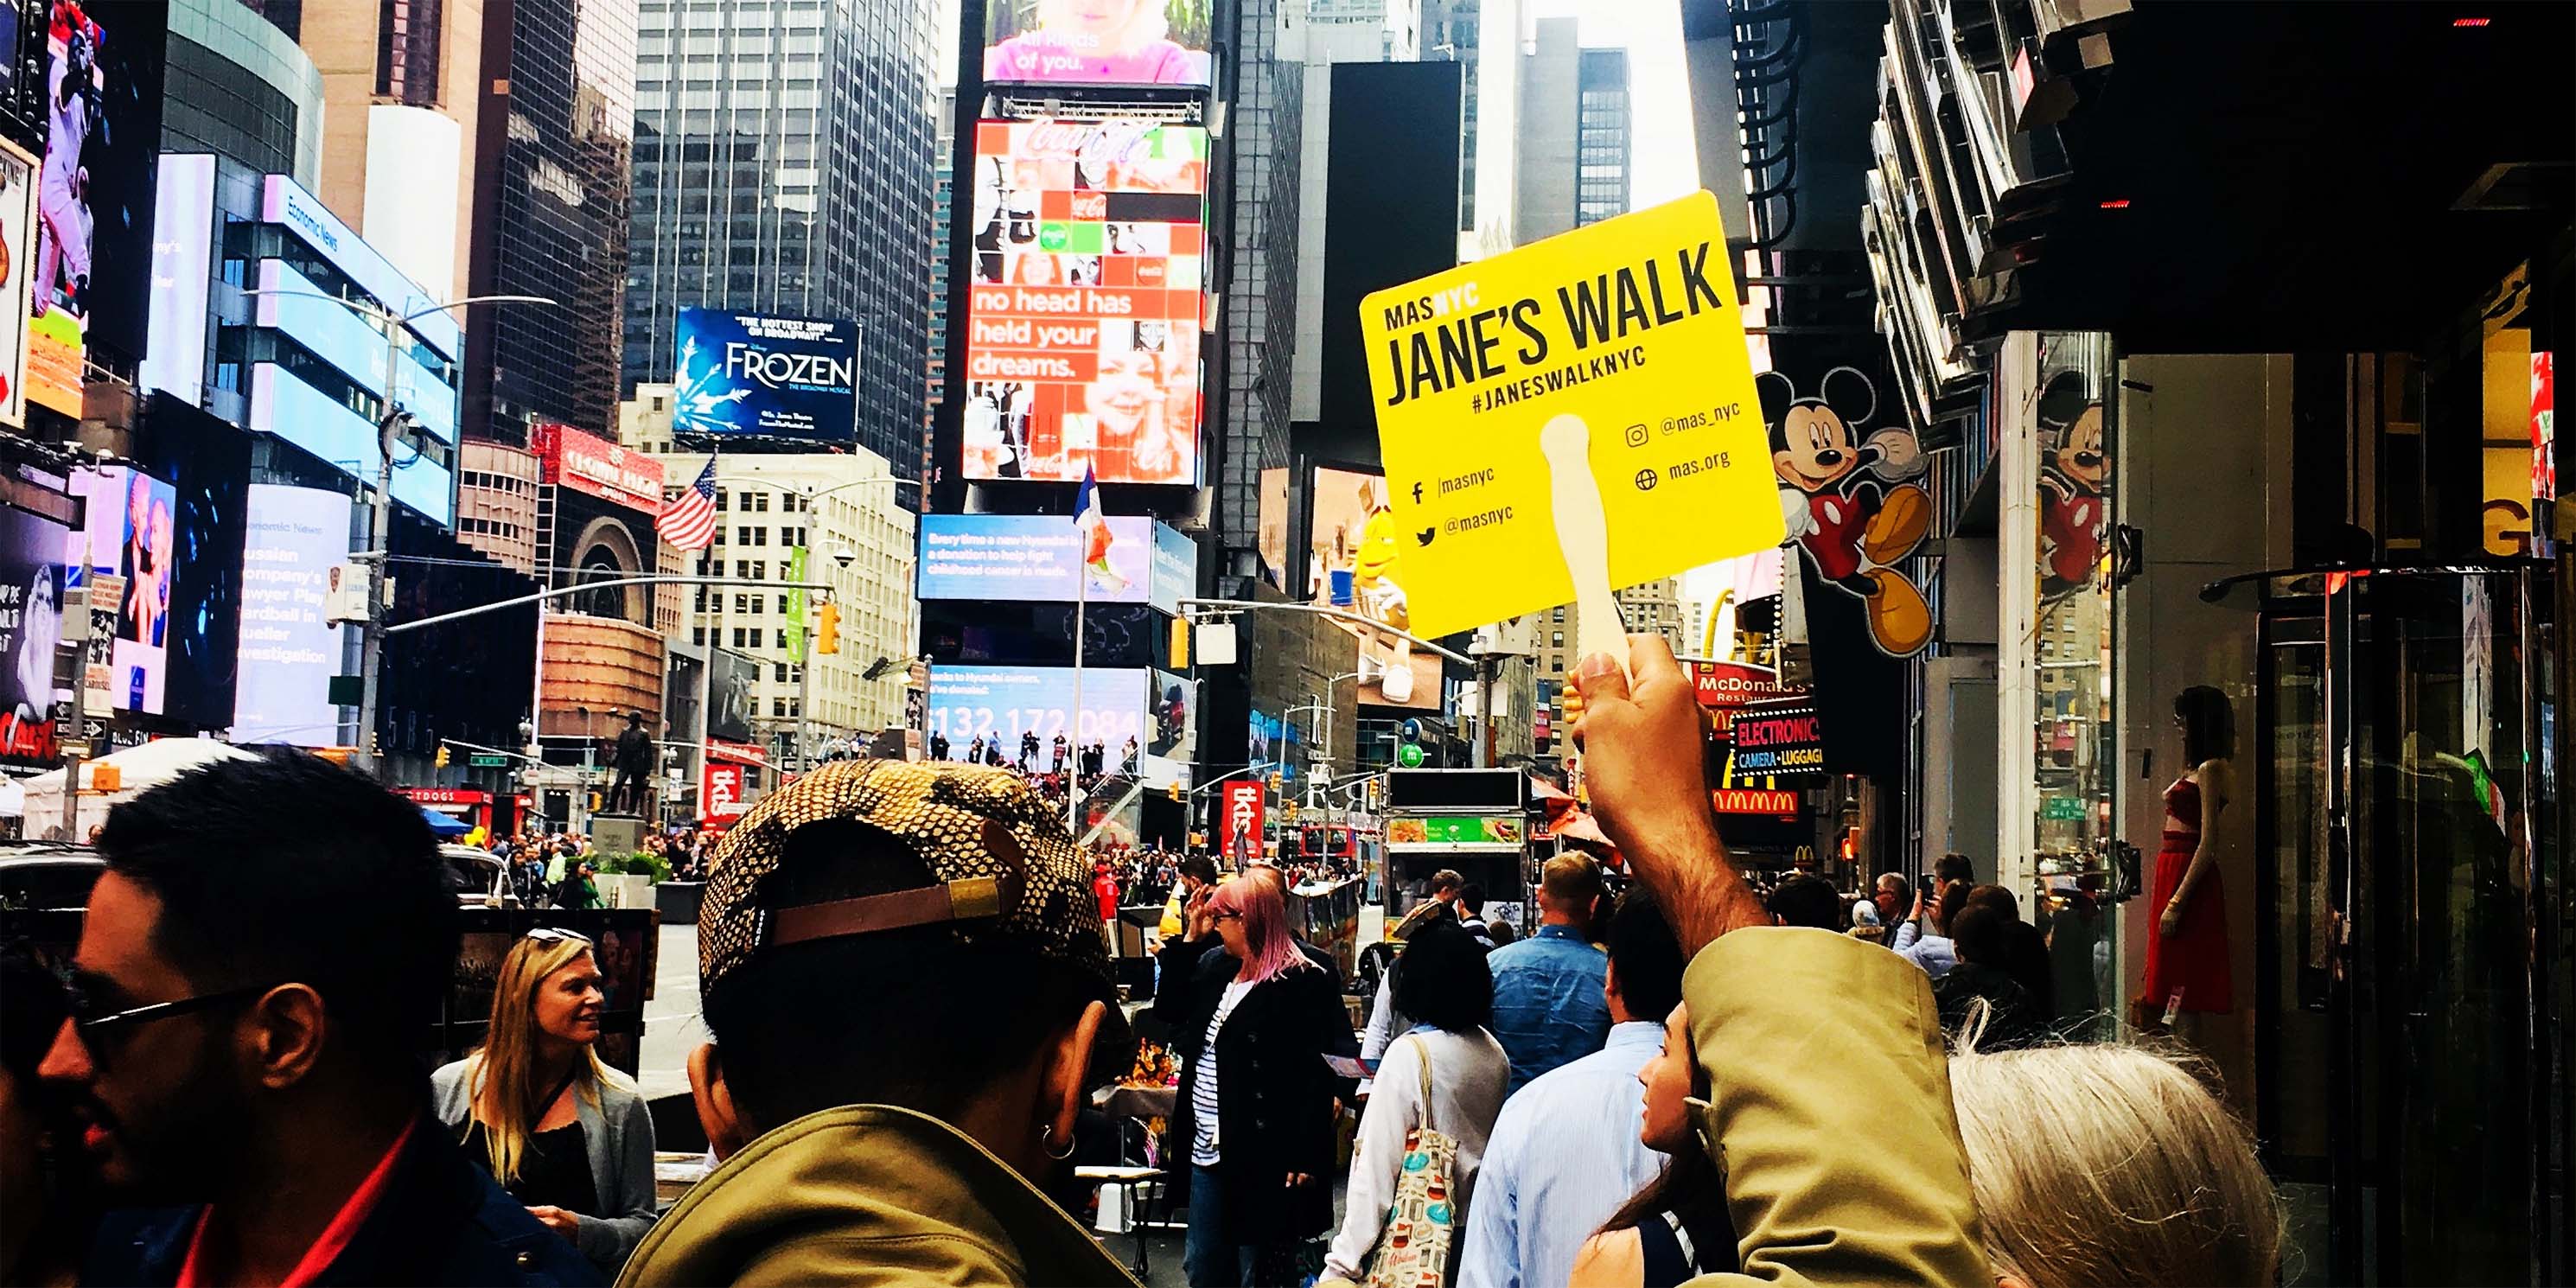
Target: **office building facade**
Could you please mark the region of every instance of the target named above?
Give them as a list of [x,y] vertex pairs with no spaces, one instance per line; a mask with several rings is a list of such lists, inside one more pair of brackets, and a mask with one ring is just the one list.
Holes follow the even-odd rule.
[[633,145],[638,7],[634,0],[488,0],[484,7],[481,101],[476,126],[470,290],[476,294],[524,294],[552,299],[556,305],[477,308],[469,334],[464,416],[468,435],[525,443],[529,425],[542,420],[604,431],[613,421],[619,390],[620,336],[626,287],[627,218]]
[[893,0],[644,0],[636,50],[634,179],[619,378],[624,391],[671,379],[679,310],[699,306],[773,315],[856,319],[861,332],[856,444],[889,460],[905,477],[918,477],[924,456],[933,270],[934,150],[939,98],[930,7]]

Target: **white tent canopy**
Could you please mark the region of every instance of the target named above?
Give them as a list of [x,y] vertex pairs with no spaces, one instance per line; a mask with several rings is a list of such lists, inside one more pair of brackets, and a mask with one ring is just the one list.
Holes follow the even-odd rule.
[[[152,741],[80,765],[81,784],[75,824],[67,836],[61,832],[65,773],[59,769],[24,779],[24,835],[34,838],[85,840],[90,828],[104,822],[108,808],[194,768],[221,761],[253,758],[252,754],[222,742],[200,738],[169,738]],[[118,786],[112,791],[97,791],[95,771],[101,764],[117,767]]]

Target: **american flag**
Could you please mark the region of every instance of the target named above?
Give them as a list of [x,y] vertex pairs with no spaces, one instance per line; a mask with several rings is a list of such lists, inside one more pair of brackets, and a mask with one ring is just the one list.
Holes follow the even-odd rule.
[[715,506],[715,459],[712,455],[693,484],[669,502],[656,522],[657,534],[680,551],[698,551],[710,546],[718,529]]

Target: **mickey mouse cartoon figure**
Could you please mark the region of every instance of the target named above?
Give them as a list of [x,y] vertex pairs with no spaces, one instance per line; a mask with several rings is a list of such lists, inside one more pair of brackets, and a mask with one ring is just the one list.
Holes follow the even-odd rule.
[[2102,497],[2109,469],[2103,445],[2103,406],[2089,392],[2082,372],[2061,370],[2045,384],[2036,410],[2044,456],[2041,477],[2041,603],[2054,603],[2093,583],[2107,533],[2107,511]]
[[1929,467],[1911,431],[1895,425],[1863,437],[1859,428],[1875,411],[1875,389],[1866,374],[1845,366],[1825,373],[1816,396],[1799,398],[1791,381],[1773,372],[1757,378],[1787,529],[1826,579],[1865,601],[1873,642],[1889,656],[1909,656],[1929,642],[1932,622],[1924,596],[1893,565],[1913,551],[1927,532],[1931,511],[1928,495],[1911,481]]

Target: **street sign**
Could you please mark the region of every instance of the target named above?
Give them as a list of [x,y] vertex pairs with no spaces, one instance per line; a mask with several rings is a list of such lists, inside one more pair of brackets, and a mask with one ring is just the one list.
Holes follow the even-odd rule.
[[475,768],[506,768],[509,759],[504,755],[473,754],[469,760],[469,766]]

